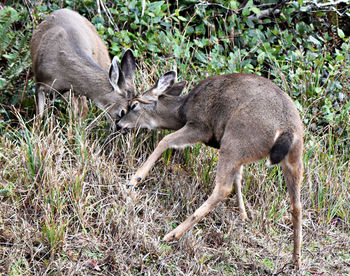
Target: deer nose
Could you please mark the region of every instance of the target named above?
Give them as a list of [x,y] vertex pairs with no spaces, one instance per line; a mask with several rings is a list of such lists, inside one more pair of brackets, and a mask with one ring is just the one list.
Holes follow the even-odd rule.
[[130,129],[124,128],[121,129],[121,134],[125,135],[126,134],[130,131],[128,130]]
[[116,123],[115,130],[115,131],[119,131],[123,129],[117,124]]

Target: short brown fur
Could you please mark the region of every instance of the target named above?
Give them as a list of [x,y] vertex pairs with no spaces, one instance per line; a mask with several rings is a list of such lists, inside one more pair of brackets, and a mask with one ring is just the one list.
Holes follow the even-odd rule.
[[[77,13],[68,9],[62,9],[54,12],[50,15],[41,23],[33,34],[30,47],[34,73],[36,80],[36,96],[39,116],[44,114],[45,94],[50,92],[54,89],[63,94],[71,89],[75,96],[87,97],[91,99],[102,109],[107,111],[110,116],[108,117],[113,125],[123,109],[126,113],[128,99],[132,98],[134,94],[134,83],[135,61],[131,50],[127,50],[123,57],[120,70],[114,57],[112,64],[106,47],[94,27],[88,20]],[[86,100],[83,100],[84,109],[83,114],[87,112]]]
[[210,77],[202,81],[185,96],[174,95],[174,91],[181,91],[185,84],[181,83],[173,85],[176,76],[175,72],[169,72],[160,78],[155,86],[138,97],[131,102],[131,111],[119,122],[119,126],[125,128],[139,127],[172,129],[176,131],[163,139],[144,164],[131,179],[130,184],[136,186],[144,179],[148,172],[156,161],[166,149],[181,147],[200,142],[219,148],[219,160],[217,168],[216,183],[213,193],[203,205],[192,215],[175,229],[165,236],[164,240],[168,241],[181,238],[184,233],[214,208],[216,204],[226,198],[231,191],[233,184],[237,194],[240,216],[244,220],[247,216],[242,198],[241,185],[242,169],[243,165],[257,161],[267,156],[282,133],[287,134],[294,139],[287,139],[286,145],[287,153],[284,153],[281,164],[285,177],[291,201],[293,226],[294,230],[294,245],[293,260],[298,269],[300,265],[301,243],[301,211],[300,192],[303,170],[302,158],[303,146],[303,126],[295,105],[288,95],[279,88],[272,82],[262,77],[250,74],[235,74]]

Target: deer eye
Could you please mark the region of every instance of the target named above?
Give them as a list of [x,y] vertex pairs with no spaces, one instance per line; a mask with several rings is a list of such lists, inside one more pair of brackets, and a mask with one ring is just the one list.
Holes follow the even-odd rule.
[[118,116],[121,118],[126,114],[126,113],[125,109],[121,109],[119,112]]
[[139,102],[136,102],[132,104],[130,108],[132,110],[134,110],[139,104]]

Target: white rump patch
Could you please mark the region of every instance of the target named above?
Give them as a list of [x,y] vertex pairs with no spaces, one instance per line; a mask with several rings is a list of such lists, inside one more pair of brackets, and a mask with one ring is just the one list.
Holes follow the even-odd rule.
[[276,165],[277,164],[271,164],[271,162],[270,158],[268,158],[265,164],[267,167],[272,167]]
[[279,129],[275,134],[274,139],[274,144],[278,138],[281,134],[282,133]]

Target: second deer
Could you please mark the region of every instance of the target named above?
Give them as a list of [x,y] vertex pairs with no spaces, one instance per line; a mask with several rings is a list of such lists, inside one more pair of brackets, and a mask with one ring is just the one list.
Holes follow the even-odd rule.
[[[94,26],[84,17],[75,12],[68,9],[61,9],[50,14],[38,27],[32,37],[30,45],[34,73],[36,80],[35,90],[38,113],[41,117],[44,113],[45,95],[53,91],[57,91],[62,94],[72,89],[73,97],[87,97],[93,100],[99,108],[105,111],[112,128],[119,119],[127,112],[128,102],[134,95],[134,88],[135,60],[131,50],[127,50],[122,58],[120,70],[115,56],[111,62],[106,46],[99,36]],[[83,100],[83,113],[87,113],[86,100]]]

